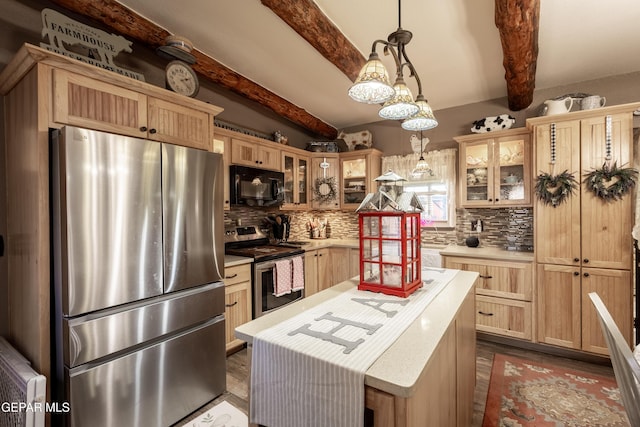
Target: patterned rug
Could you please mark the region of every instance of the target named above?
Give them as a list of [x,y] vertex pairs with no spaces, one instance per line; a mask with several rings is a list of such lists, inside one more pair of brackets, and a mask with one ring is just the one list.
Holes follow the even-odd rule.
[[623,407],[619,391],[614,379],[570,369],[540,363],[501,354],[495,354],[491,375],[484,418],[483,427],[509,426],[510,427],[524,426],[582,427],[586,426],[625,427],[629,426]]

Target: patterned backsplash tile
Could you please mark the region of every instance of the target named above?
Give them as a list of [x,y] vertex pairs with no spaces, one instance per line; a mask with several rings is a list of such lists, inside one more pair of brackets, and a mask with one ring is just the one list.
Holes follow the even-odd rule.
[[[516,208],[485,208],[465,209],[461,208],[456,210],[456,229],[422,229],[422,244],[427,245],[439,245],[458,244],[463,245],[466,238],[472,235],[477,235],[483,246],[505,248],[507,245],[533,249],[533,211],[529,206]],[[230,225],[240,219],[243,225],[253,225],[262,226],[264,218],[270,213],[282,213],[290,215],[291,219],[290,240],[303,240],[311,238],[308,224],[315,218],[327,221],[327,238],[342,239],[358,239],[358,215],[352,211],[328,211],[324,210],[294,211],[277,211],[234,206],[231,211],[225,212],[225,225]],[[471,222],[481,220],[483,224],[482,232],[478,233],[471,230]],[[512,236],[513,243],[508,241],[506,236]]]

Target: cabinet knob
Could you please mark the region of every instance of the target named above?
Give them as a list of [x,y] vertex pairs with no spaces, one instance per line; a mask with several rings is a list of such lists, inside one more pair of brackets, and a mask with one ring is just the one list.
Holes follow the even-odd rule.
[[479,275],[480,278],[489,279],[493,278],[491,277],[493,276],[488,275],[490,276]]
[[589,263],[589,259],[585,258],[583,261],[583,263]]
[[493,313],[487,313],[482,311],[478,311],[479,314],[485,316],[493,316]]
[[153,134],[157,133],[157,130],[153,128],[149,130],[150,135],[151,134]]
[[496,198],[495,201],[498,202],[499,200],[500,199]]
[[147,131],[147,127],[143,126],[141,128],[140,126],[140,130],[141,132],[145,132]]
[[238,274],[237,273],[230,276],[225,276],[225,279],[231,279],[237,277]]
[[574,260],[574,262],[578,262],[581,260],[578,258],[574,258],[573,262]]
[[586,272],[584,273],[583,274],[584,277],[588,277],[591,275],[587,272]]
[[236,302],[229,304],[225,304],[225,307],[229,308],[234,306],[238,304],[238,301],[234,301]]
[[575,275],[573,276],[579,276],[580,273],[577,271],[576,270],[573,274]]

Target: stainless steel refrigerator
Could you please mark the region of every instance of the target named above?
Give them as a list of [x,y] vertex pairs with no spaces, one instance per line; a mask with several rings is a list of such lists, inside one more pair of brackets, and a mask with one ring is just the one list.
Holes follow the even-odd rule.
[[222,193],[223,167],[221,155],[193,149],[73,127],[52,132],[51,144],[53,294],[52,320],[55,332],[52,338],[54,375],[52,393],[55,401],[68,402],[70,411],[54,421],[76,427],[89,426],[170,426],[225,391],[226,385],[223,266],[224,260]]

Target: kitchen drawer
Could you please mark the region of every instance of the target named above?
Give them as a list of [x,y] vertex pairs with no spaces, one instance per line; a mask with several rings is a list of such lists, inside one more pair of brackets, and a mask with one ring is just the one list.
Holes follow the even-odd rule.
[[478,272],[480,276],[476,286],[476,295],[482,295],[514,299],[526,301],[532,301],[533,267],[531,262],[517,262],[503,261],[473,258],[451,257],[445,257],[445,268],[451,268]]
[[530,302],[485,296],[481,295],[476,295],[476,329],[480,331],[529,340],[532,340],[532,303]]
[[225,267],[225,275],[224,282],[225,286],[230,286],[242,282],[251,281],[251,264],[244,264],[231,267]]

